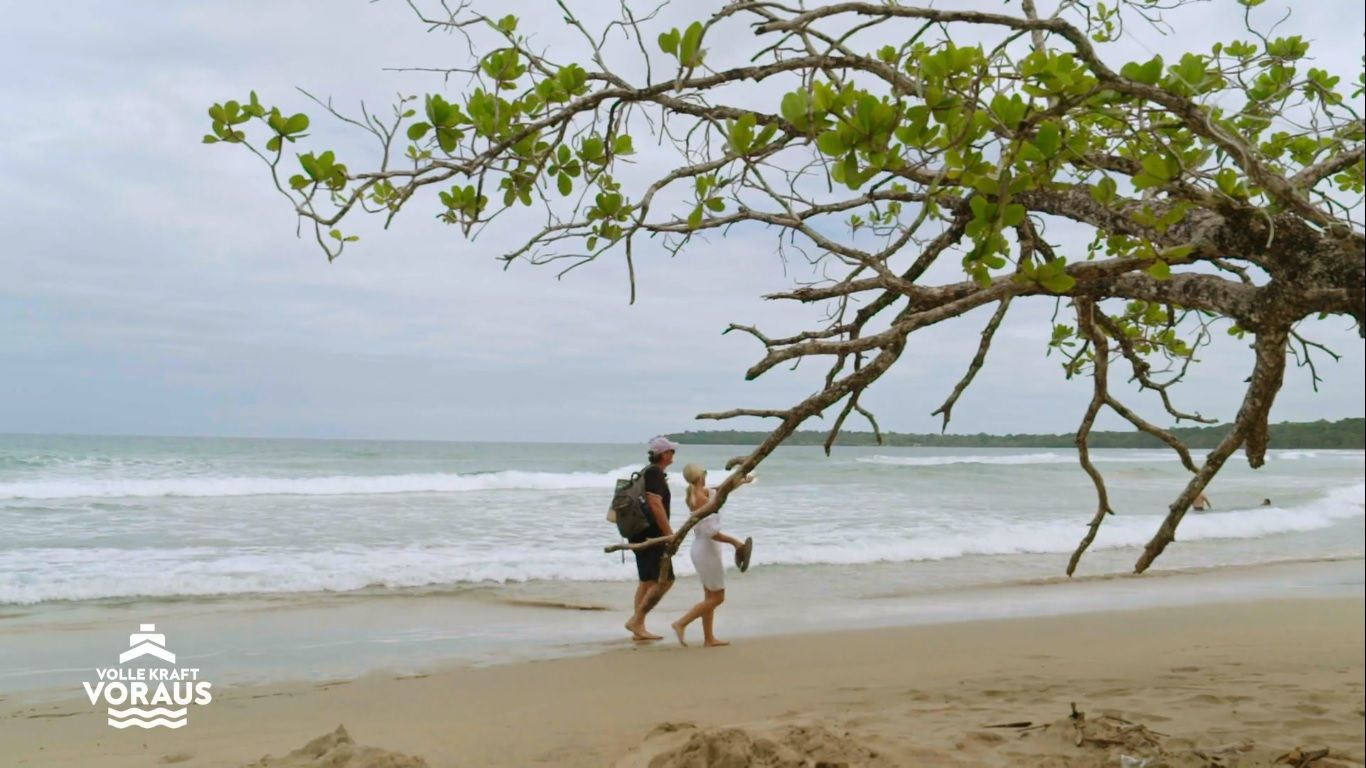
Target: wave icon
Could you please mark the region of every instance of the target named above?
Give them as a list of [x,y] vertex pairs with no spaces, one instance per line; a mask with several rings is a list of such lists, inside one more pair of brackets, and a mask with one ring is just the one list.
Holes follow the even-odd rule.
[[149,729],[154,727],[179,728],[187,723],[187,708],[183,707],[178,709],[160,708],[144,709],[133,707],[120,710],[111,707],[107,711],[108,716],[107,723],[112,727],[119,729],[134,727]]

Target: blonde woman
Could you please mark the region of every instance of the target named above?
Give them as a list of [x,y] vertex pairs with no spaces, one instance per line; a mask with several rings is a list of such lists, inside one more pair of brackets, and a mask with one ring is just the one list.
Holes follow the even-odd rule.
[[[702,519],[693,529],[693,539],[690,551],[692,561],[703,586],[704,598],[672,625],[680,645],[687,646],[685,635],[686,627],[697,618],[702,618],[705,646],[710,647],[729,645],[714,636],[714,612],[725,600],[724,578],[725,568],[721,555],[721,543],[729,544],[736,549],[737,560],[747,567],[750,544],[721,533],[720,513],[714,513]],[[714,491],[705,485],[707,471],[698,465],[690,464],[683,468],[683,477],[687,483],[686,502],[691,512],[696,513],[710,502]],[[741,483],[753,482],[751,477],[745,477]]]

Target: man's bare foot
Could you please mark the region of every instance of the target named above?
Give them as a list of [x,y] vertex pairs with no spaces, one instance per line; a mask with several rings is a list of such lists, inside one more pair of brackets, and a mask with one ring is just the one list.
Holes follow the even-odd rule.
[[685,639],[685,626],[675,622],[670,625],[674,630],[679,643],[684,647],[689,647]]
[[633,620],[629,620],[624,626],[632,635],[634,640],[639,641],[651,641],[663,639],[662,636],[651,633],[644,628],[643,623],[637,623]]
[[714,638],[710,638],[705,641],[705,647],[721,647],[730,645],[729,641],[725,641]]

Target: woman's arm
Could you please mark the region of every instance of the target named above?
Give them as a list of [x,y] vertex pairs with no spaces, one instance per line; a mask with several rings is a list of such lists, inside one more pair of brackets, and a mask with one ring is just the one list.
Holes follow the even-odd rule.
[[725,543],[737,548],[743,546],[743,542],[740,541],[723,533],[719,532],[710,537],[714,540],[720,542]]
[[[754,481],[754,477],[746,474],[737,485],[736,489],[744,485],[752,483]],[[708,486],[709,491],[714,494],[719,489],[719,485],[714,486]]]

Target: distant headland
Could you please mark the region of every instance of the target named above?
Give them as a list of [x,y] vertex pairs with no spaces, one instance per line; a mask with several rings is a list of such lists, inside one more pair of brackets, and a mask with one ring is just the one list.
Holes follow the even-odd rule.
[[[1335,421],[1285,422],[1270,425],[1270,447],[1274,449],[1366,449],[1366,418],[1347,418]],[[1069,447],[1075,444],[1073,434],[923,434],[884,432],[882,445],[914,447]],[[756,445],[768,436],[767,431],[716,431],[688,431],[670,434],[670,439],[693,445]],[[1089,443],[1092,448],[1163,448],[1165,444],[1148,434],[1136,431],[1093,431]],[[1231,423],[1201,427],[1180,427],[1170,430],[1190,448],[1212,448],[1231,430]],[[849,431],[840,434],[835,444],[845,446],[870,446],[878,444],[873,432]],[[823,445],[827,435],[825,431],[798,431],[785,441],[785,445]]]

